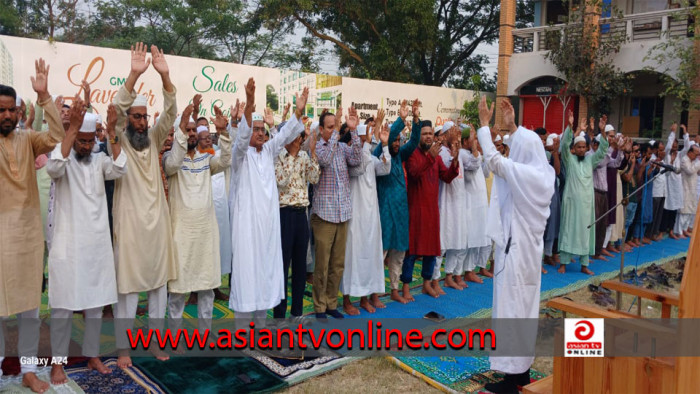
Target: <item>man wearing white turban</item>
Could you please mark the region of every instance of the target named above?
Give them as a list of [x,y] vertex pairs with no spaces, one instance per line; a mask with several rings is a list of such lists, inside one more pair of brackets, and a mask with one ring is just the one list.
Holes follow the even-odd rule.
[[502,349],[512,349],[517,344],[521,349],[524,345],[533,356],[513,357],[490,357],[491,369],[506,373],[503,381],[486,385],[486,389],[495,393],[508,393],[517,392],[517,386],[529,384],[529,369],[534,359],[534,349],[537,329],[517,330],[499,325],[499,319],[526,318],[535,322],[539,314],[541,273],[541,260],[543,249],[543,237],[554,187],[555,177],[554,171],[548,163],[540,137],[532,131],[515,125],[514,109],[508,101],[503,101],[501,105],[504,123],[511,133],[510,143],[511,151],[508,159],[497,153],[488,124],[496,105],[488,106],[483,96],[478,108],[481,126],[477,133],[486,164],[495,175],[494,186],[489,207],[488,235],[495,243],[494,263],[495,267],[492,315],[499,338],[506,338],[498,344],[506,346]]

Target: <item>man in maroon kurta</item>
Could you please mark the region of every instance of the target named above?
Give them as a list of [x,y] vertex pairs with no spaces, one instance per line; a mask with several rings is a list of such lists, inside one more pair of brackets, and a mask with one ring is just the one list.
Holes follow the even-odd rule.
[[[403,283],[403,297],[411,301],[410,289],[415,259],[422,256],[423,293],[438,297],[440,289],[437,281],[431,281],[433,273],[436,257],[441,256],[439,213],[438,202],[440,180],[449,184],[458,174],[459,160],[453,160],[449,168],[444,165],[443,161],[437,158],[442,145],[434,141],[434,132],[430,121],[423,121],[419,146],[405,163],[405,167],[407,175],[407,191],[409,210],[409,251],[403,263],[401,279]],[[453,157],[458,156],[458,150],[452,150]]]

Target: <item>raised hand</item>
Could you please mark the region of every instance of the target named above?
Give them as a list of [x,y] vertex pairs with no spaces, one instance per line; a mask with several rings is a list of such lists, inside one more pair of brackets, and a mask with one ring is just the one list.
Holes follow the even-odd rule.
[[107,109],[106,128],[106,132],[110,139],[114,139],[117,120],[117,115],[116,108],[114,104],[110,104]]
[[456,141],[452,143],[451,148],[451,152],[453,159],[453,163],[456,164],[458,163],[459,148],[459,144],[460,145],[458,141]]
[[231,124],[237,124],[238,120],[239,108],[240,104],[238,98],[235,105],[230,107],[230,120]]
[[384,109],[380,109],[377,113],[375,119],[375,125],[377,125],[377,127],[381,127],[382,124],[385,117],[385,111]]
[[677,123],[674,121],[671,126],[670,129],[671,132],[676,132],[677,130]]
[[131,72],[141,75],[147,70],[151,63],[151,59],[146,59],[147,50],[147,46],[141,42],[131,46]]
[[574,125],[574,114],[573,110],[568,110],[567,116],[568,120],[568,124],[572,129],[573,131]]
[[307,100],[308,100],[309,90],[307,87],[305,87],[300,96],[297,92],[296,97],[296,108],[295,113],[297,117],[297,119],[301,119],[301,116],[305,113]]
[[595,120],[593,116],[592,115],[589,119],[589,126],[591,131],[594,130],[594,126]]
[[152,64],[154,68],[160,75],[169,74],[169,68],[166,59],[165,59],[163,51],[158,49],[158,47],[152,44],[151,48]]
[[413,100],[412,107],[412,115],[414,119],[414,122],[417,122],[419,120],[420,114],[419,108],[421,103],[417,98]]
[[70,126],[69,129],[74,129],[76,133],[81,127],[86,110],[83,102],[78,95],[76,95],[69,111]]
[[91,89],[89,84],[86,80],[82,80],[81,85],[84,95],[84,101],[86,105],[86,107],[90,107],[90,101]]
[[222,111],[218,106],[214,106],[214,111],[215,117],[210,117],[210,119],[215,126],[216,130],[219,131],[225,131],[227,123],[227,120]]
[[681,132],[681,136],[685,135],[687,132],[687,130],[686,125],[682,124],[680,124]]
[[599,120],[599,124],[598,124],[600,132],[603,133],[604,133],[605,127],[607,123],[607,115],[604,114]]
[[193,104],[189,104],[183,111],[181,118],[179,127],[182,132],[186,134],[186,126],[189,122],[190,118],[194,111],[194,107]]
[[339,131],[342,124],[342,107],[338,107],[338,108],[335,114],[335,123],[334,127],[336,131]]
[[247,122],[252,128],[252,114],[255,109],[255,92],[256,88],[255,84],[255,80],[251,77],[245,86],[246,102],[244,113]]
[[33,128],[33,124],[35,117],[35,109],[34,104],[30,104],[28,110],[28,115],[25,122],[25,128]]
[[404,124],[405,123],[405,119],[408,115],[408,113],[407,100],[404,99],[401,103],[399,110],[399,115],[402,120],[404,120]]
[[441,146],[439,143],[435,142],[433,144],[428,151],[429,154],[434,158],[436,158],[440,152]]
[[359,123],[359,119],[357,114],[357,110],[352,105],[348,110],[348,117],[346,121],[349,130],[356,130],[357,127]]
[[[244,113],[246,105],[246,104],[245,100],[244,102],[240,102],[238,109],[237,118],[238,121],[240,121]],[[238,104],[238,99],[237,102]]]
[[513,131],[515,130],[515,112],[513,107],[509,100],[503,99],[501,102],[501,107],[504,124],[508,127]]
[[273,128],[274,126],[274,115],[272,110],[268,107],[267,106],[264,110],[264,115],[263,119],[265,124],[267,124],[269,128]]
[[587,124],[586,119],[582,118],[580,121],[580,127],[579,125],[580,130],[578,131],[583,131],[587,129]]
[[284,107],[283,113],[282,116],[282,121],[286,121],[287,119],[287,118],[291,105],[292,104],[288,102]]
[[37,93],[39,101],[41,101],[50,98],[48,91],[48,80],[49,68],[51,67],[46,64],[43,58],[39,58],[35,63],[35,76],[31,77],[30,78],[32,85],[33,90]]
[[486,96],[482,96],[480,101],[478,105],[479,117],[480,122],[482,127],[488,127],[491,119],[492,119],[495,108],[495,102],[489,106],[487,103]]
[[202,96],[201,94],[197,94],[193,97],[192,101],[193,105],[193,113],[197,116],[199,115],[201,103],[202,101]]

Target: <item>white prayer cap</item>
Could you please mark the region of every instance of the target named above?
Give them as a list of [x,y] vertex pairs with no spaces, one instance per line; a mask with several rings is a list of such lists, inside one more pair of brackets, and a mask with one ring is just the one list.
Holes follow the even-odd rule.
[[496,136],[494,140],[494,142],[501,141],[502,141],[502,139],[500,135],[500,134]]
[[92,133],[96,132],[97,115],[90,113],[85,113],[84,119],[82,124],[79,130],[79,132],[86,133]]
[[146,107],[147,105],[147,100],[146,96],[142,95],[137,95],[134,101],[131,106],[132,107]]
[[554,144],[554,140],[558,138],[558,135],[554,133],[547,135],[546,144],[546,146],[551,146]]
[[445,130],[445,132],[449,131],[453,126],[454,128],[454,122],[450,121],[446,121],[442,127],[442,130]]
[[202,125],[198,126],[196,130],[198,135],[199,134],[206,131],[209,131],[209,128],[207,126]]
[[258,114],[257,112],[252,114],[252,122],[259,121],[263,121],[263,117],[259,112]]
[[318,130],[319,126],[320,123],[317,121],[315,122],[313,122],[310,127],[311,131],[314,132]]
[[656,141],[652,139],[652,140],[649,141],[650,146],[654,147],[653,146],[656,144]]
[[615,131],[614,125],[613,127],[611,124],[607,124],[604,129],[606,133],[611,131]]
[[578,136],[583,137],[586,135],[585,131],[581,131]]
[[104,123],[103,122],[102,116],[98,114],[97,115],[96,114],[97,118],[96,122],[100,124]]
[[462,130],[469,129],[469,126],[466,124],[462,124],[464,123],[460,124],[460,127]]
[[363,124],[357,126],[357,131],[359,136],[362,136],[367,134],[367,126]]
[[578,143],[578,142],[582,142],[586,143],[586,140],[584,136],[580,135],[574,139],[574,145]]
[[22,102],[22,98],[20,96],[16,96],[16,106],[21,106]]
[[595,138],[594,136],[594,140],[598,143],[600,143],[601,139],[601,134],[598,134],[598,136],[597,134]]
[[437,126],[435,129],[435,135],[441,135],[442,133],[442,129],[443,131],[444,126],[440,125],[442,126]]

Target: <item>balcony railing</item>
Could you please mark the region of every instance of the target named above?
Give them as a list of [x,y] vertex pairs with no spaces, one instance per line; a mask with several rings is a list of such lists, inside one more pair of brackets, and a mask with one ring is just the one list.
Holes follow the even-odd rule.
[[[693,33],[688,30],[692,22],[689,16],[690,7],[683,9],[675,9],[626,15],[621,18],[600,18],[599,23],[603,32],[600,39],[604,40],[614,34],[624,32],[628,42],[655,40],[671,37],[688,37]],[[556,42],[562,40],[562,31],[566,24],[535,27],[514,30],[514,53],[523,53],[545,51]]]

